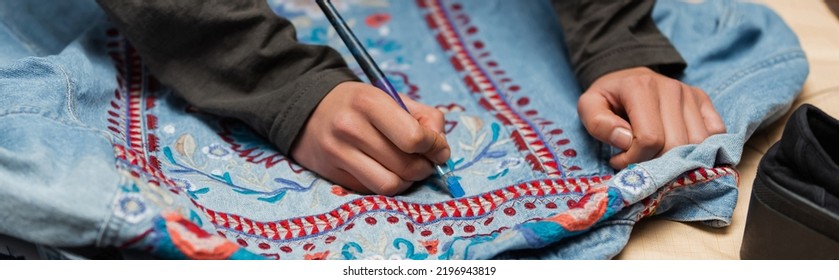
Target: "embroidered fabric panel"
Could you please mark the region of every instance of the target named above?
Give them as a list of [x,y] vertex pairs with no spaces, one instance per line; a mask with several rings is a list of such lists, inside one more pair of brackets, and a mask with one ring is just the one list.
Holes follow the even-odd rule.
[[[453,154],[451,164],[461,178],[467,196],[452,200],[432,177],[400,197],[360,196],[327,181],[293,163],[238,121],[220,118],[197,111],[163,87],[144,69],[142,60],[116,29],[107,31],[107,50],[115,65],[118,86],[103,117],[108,120],[119,168],[138,183],[126,189],[126,194],[139,187],[161,191],[186,203],[164,205],[138,196],[119,209],[137,209],[151,203],[162,210],[148,231],[123,245],[165,257],[214,258],[251,258],[253,253],[271,259],[441,259],[490,258],[508,250],[544,247],[581,234],[630,205],[643,205],[629,222],[653,214],[660,200],[673,190],[702,185],[724,178],[736,181],[737,171],[727,166],[689,170],[671,182],[655,182],[645,168],[631,167],[616,174],[607,166],[608,149],[589,137],[577,119],[576,100],[580,92],[569,69],[556,23],[541,2],[513,5],[494,2],[425,0],[401,1],[352,0],[335,3],[399,91],[446,113],[446,131]],[[269,1],[274,9],[294,22],[301,41],[331,45],[353,60],[312,1]],[[497,4],[522,8],[505,20],[497,18]],[[499,19],[510,26],[498,28]]]

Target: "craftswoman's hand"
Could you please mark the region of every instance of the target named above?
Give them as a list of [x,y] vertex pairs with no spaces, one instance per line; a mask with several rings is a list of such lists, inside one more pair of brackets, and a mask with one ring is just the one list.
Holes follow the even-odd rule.
[[611,158],[610,165],[618,170],[631,164],[656,158],[675,147],[686,144],[697,144],[713,134],[725,133],[726,129],[722,120],[706,93],[701,90],[657,73],[645,67],[637,67],[613,72],[598,78],[580,98],[578,104],[578,111],[583,124],[592,136],[624,151]]
[[386,94],[373,86],[357,82],[346,82],[338,85],[321,101],[309,119],[291,151],[292,156],[298,163],[335,183],[362,193],[373,193],[391,196],[403,192],[414,182],[422,180],[434,172],[431,161],[442,165],[450,157],[450,149],[443,134],[444,116],[439,110],[414,101],[404,95],[402,99],[411,113],[407,112]]

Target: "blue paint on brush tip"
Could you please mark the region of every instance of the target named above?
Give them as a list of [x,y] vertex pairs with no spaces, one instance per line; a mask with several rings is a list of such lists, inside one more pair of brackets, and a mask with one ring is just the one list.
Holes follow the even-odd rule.
[[449,175],[451,176],[446,176],[445,181],[448,188],[449,192],[452,197],[457,198],[461,197],[465,195],[464,191],[459,181],[460,177],[458,176],[453,176]]

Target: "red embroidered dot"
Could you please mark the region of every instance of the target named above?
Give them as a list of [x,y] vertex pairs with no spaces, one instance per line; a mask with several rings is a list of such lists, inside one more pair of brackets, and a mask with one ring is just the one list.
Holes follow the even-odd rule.
[[491,67],[496,67],[498,65],[497,62],[493,61],[489,61],[488,60],[487,65]]
[[414,227],[410,222],[406,222],[406,225],[410,233],[414,233]]
[[378,222],[377,221],[375,218],[371,217],[367,217],[366,219],[365,217],[365,222],[370,225],[374,225]]
[[470,27],[466,30],[466,32],[467,34],[472,35],[476,33],[477,33],[478,30],[479,29],[473,26],[472,26]]
[[556,209],[557,207],[557,206],[554,202],[550,202],[546,204],[545,207],[549,209]]
[[222,237],[226,238],[226,236],[223,232],[219,231],[217,231],[217,234]]
[[433,233],[429,230],[423,230],[421,233],[422,236],[428,236],[432,234]]
[[259,243],[258,246],[261,249],[266,250],[270,248],[270,245],[269,245],[265,243]]
[[284,246],[280,247],[281,252],[290,253],[293,251],[292,248],[291,248],[287,246]]
[[483,224],[485,225],[485,226],[490,224],[494,219],[494,217],[490,217],[486,220],[485,220]]
[[351,223],[347,225],[344,229],[344,231],[347,231],[353,228],[354,227],[354,223]]
[[514,92],[516,92],[520,90],[521,89],[520,86],[516,85],[514,85],[509,88],[509,91]]
[[481,41],[475,41],[473,44],[473,46],[477,49],[482,49],[484,47],[484,43]]
[[568,200],[567,203],[566,203],[569,208],[574,208],[576,206],[577,202],[574,200]]
[[315,245],[311,243],[308,243],[304,245],[303,248],[306,251],[310,251],[314,249],[315,249],[316,246]]
[[387,222],[392,223],[390,224],[394,224],[398,222],[400,220],[396,217],[392,216],[388,217],[387,218]]
[[534,116],[538,114],[538,111],[534,110],[529,110],[525,112],[525,115],[530,116]]
[[330,236],[326,238],[324,242],[325,244],[329,244],[333,242],[337,239],[335,236]]
[[561,139],[556,142],[557,145],[566,145],[570,143],[570,140],[568,139]]
[[369,16],[365,19],[365,23],[369,26],[373,28],[378,28],[387,23],[391,18],[392,17],[388,14],[384,13],[377,13]]
[[512,216],[516,214],[516,210],[510,207],[503,209],[503,211],[504,213],[509,216]]
[[453,234],[453,229],[449,226],[444,226],[442,230],[443,230],[444,234],[449,235],[449,236]]
[[[564,131],[561,129],[554,129],[549,132],[549,133],[553,135],[558,135],[563,133]],[[565,140],[567,140],[566,138]]]
[[471,233],[475,231],[475,227],[472,225],[466,225],[463,230],[467,233]]
[[245,247],[249,246],[248,245],[248,243],[244,240],[240,238],[238,240],[237,238],[237,243],[242,246]]
[[457,11],[462,9],[462,5],[458,3],[456,3],[451,6],[451,8],[456,11]]
[[536,208],[535,204],[531,202],[528,202],[524,204],[524,207],[527,209],[532,209]]
[[578,154],[577,153],[574,149],[568,149],[564,151],[563,154],[568,157],[574,157]]
[[517,104],[520,106],[524,106],[529,104],[529,98],[525,97],[521,97],[523,98],[518,99]]
[[581,170],[581,167],[577,166],[571,166],[571,167],[567,169],[570,171],[574,171]]

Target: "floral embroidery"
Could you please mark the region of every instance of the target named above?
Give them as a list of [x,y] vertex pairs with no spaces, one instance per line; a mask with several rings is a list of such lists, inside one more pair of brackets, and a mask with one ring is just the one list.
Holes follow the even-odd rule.
[[378,28],[387,23],[391,18],[390,14],[384,13],[375,13],[370,15],[365,18],[365,24],[370,27],[373,28]]
[[[491,123],[491,131],[482,131],[483,122],[480,118],[469,116],[461,116],[461,121],[468,130],[471,136],[471,143],[459,142],[460,147],[462,150],[470,152],[471,159],[465,162],[465,158],[454,159],[447,165],[455,171],[465,170],[483,159],[497,159],[508,155],[502,150],[491,150],[494,146],[507,144],[511,140],[507,139],[499,140],[501,126],[496,123]],[[486,145],[481,147],[486,140],[489,133],[491,133],[490,139]],[[494,179],[504,175],[499,174],[495,174],[493,178]]]
[[643,173],[636,171],[630,172],[625,172],[625,174],[619,178],[621,184],[628,187],[633,188],[637,188],[643,186],[645,183],[645,179]]
[[345,196],[349,194],[350,193],[348,190],[343,187],[337,185],[333,185],[331,189],[331,192],[337,196]]
[[295,173],[301,173],[305,170],[289,160],[274,149],[262,138],[258,137],[254,132],[240,122],[228,119],[223,119],[218,122],[220,130],[218,134],[224,142],[228,143],[237,156],[245,159],[249,162],[257,164],[263,164],[266,169],[271,168],[280,163],[285,162],[288,168]]
[[192,184],[189,180],[182,178],[172,178],[173,182],[174,182],[176,187],[184,191],[196,191],[197,189],[194,184]]
[[234,244],[219,236],[206,233],[195,225],[177,214],[170,213],[164,215],[166,231],[171,239],[173,244],[187,257],[191,259],[227,259],[240,248]]
[[[257,135],[241,122],[207,116],[205,122],[188,122],[159,113],[162,133],[152,137],[158,121],[149,108],[194,113],[189,106],[162,97],[171,95],[126,87],[116,93],[109,114],[116,122],[110,131],[127,141],[115,146],[119,166],[124,166],[133,177],[155,178],[148,193],[115,201],[115,207],[121,207],[120,215],[138,220],[162,203],[138,204],[156,199],[166,200],[170,208],[179,207],[178,216],[167,216],[164,225],[177,250],[190,257],[226,258],[239,253],[225,251],[231,244],[271,258],[338,259],[441,259],[474,257],[488,247],[505,248],[502,242],[529,242],[513,244],[519,248],[538,247],[584,231],[623,207],[627,196],[619,191],[649,189],[654,182],[642,171],[620,173],[613,181],[610,175],[588,177],[572,176],[567,172],[581,169],[564,161],[578,155],[562,131],[533,108],[538,105],[523,94],[528,89],[514,83],[488,52],[489,45],[479,40],[467,16],[456,1],[417,0],[421,16],[432,24],[431,38],[443,48],[416,56],[404,56],[406,42],[390,38],[388,26],[394,19],[368,12],[362,13],[375,23],[356,21],[355,25],[369,34],[361,40],[378,53],[380,61],[398,89],[414,98],[420,98],[419,89],[413,82],[424,81],[422,76],[410,81],[415,67],[455,67],[456,77],[441,82],[435,92],[423,91],[424,96],[434,99],[434,94],[474,96],[458,100],[461,104],[444,102],[436,107],[447,114],[446,132],[453,136],[452,146],[459,149],[449,166],[478,183],[468,197],[449,199],[429,190],[427,182],[417,183],[405,197],[363,196],[319,179],[277,152],[265,139]],[[301,38],[311,35],[309,42],[339,43],[322,19],[307,19],[313,27],[300,29]],[[314,11],[312,2],[291,1],[275,4],[280,11],[297,13],[298,17]],[[735,174],[729,169],[707,169],[681,186]],[[138,75],[121,77],[118,83],[136,85],[148,78],[140,66],[134,65],[129,70]],[[644,201],[649,214],[655,209],[657,199]],[[202,233],[201,226],[214,229],[217,234]],[[189,203],[173,206],[172,197]],[[139,238],[160,238],[152,233],[144,233]],[[130,118],[130,125],[118,125],[122,118]],[[126,132],[138,128],[137,138]],[[129,116],[125,112],[140,112],[140,116]]]
[[508,157],[501,160],[498,164],[495,169],[494,175],[486,177],[491,180],[494,180],[498,178],[506,175],[510,170],[519,168],[523,162],[520,158]]
[[[314,1],[304,0],[270,0],[269,3],[277,13],[282,14],[288,17],[292,17],[303,16],[316,19],[324,17],[323,13]],[[332,1],[334,6],[340,11],[344,11],[347,9],[349,1],[343,0],[335,0],[337,1]]]
[[227,148],[215,143],[208,146],[202,147],[202,152],[209,157],[213,159],[223,160],[230,159],[231,153]]
[[176,131],[175,127],[171,124],[168,124],[162,127],[162,131],[167,134],[174,134]]
[[[467,74],[462,81],[471,92],[481,96],[478,102],[486,111],[494,113],[497,120],[506,126],[511,127],[513,131],[511,135],[522,153],[526,153],[525,160],[531,164],[533,170],[543,172],[550,177],[564,177],[568,175],[565,170],[579,170],[579,166],[567,166],[559,162],[558,154],[553,151],[553,133],[544,134],[541,132],[554,123],[538,116],[538,112],[533,109],[518,112],[530,102],[525,96],[514,101],[507,98],[521,90],[521,86],[514,84],[511,78],[505,76],[504,71],[491,71],[498,68],[498,62],[492,60],[484,42],[479,40],[468,43],[465,38],[475,36],[479,30],[470,24],[469,16],[464,13],[460,4],[445,5],[441,0],[418,0],[418,5],[426,11],[425,19],[429,28],[437,33],[437,40],[443,50],[450,54],[453,69]],[[562,154],[566,157],[576,157],[576,151],[567,148]],[[566,144],[567,139],[560,139]]]
[[325,260],[329,255],[329,251],[323,251],[325,252],[321,252],[310,254],[305,254],[304,257],[305,260]]
[[558,223],[565,229],[571,231],[578,231],[587,229],[602,218],[606,217],[606,213],[609,201],[614,198],[609,196],[606,189],[597,189],[591,191],[580,199],[579,203],[567,211],[544,220]]
[[[401,62],[390,61],[389,65],[385,60],[380,66],[390,82],[399,93],[407,95],[412,99],[417,100],[421,98],[419,94],[419,89],[418,85],[412,83],[408,75],[398,69],[403,67],[394,64],[398,64]],[[356,75],[365,76],[361,68],[354,68],[353,70]]]
[[382,255],[370,255],[365,258],[365,260],[402,260],[406,259],[399,256],[400,255],[393,254],[386,257]]
[[627,196],[638,197],[645,197],[652,193],[653,190],[646,187],[651,184],[649,175],[642,171],[642,169],[637,168],[631,167],[623,170],[617,178],[613,181],[613,185],[620,190],[625,192]]
[[421,240],[419,241],[429,254],[433,255],[437,254],[438,250],[439,240],[434,239],[436,240],[429,240],[425,241]]
[[405,254],[405,259],[422,260],[427,258],[428,254],[423,253],[415,252],[415,248],[413,244],[409,241],[405,239],[401,238],[396,238],[393,242],[393,246],[397,249],[401,249],[401,247],[404,247],[406,251]]
[[342,255],[345,260],[352,260],[357,259],[353,252],[358,253],[363,253],[363,250],[359,244],[355,242],[349,242],[343,246],[342,251]]
[[135,193],[123,193],[117,200],[116,210],[115,214],[130,223],[137,223],[148,217],[151,212],[146,205],[146,203],[140,195]]
[[[301,185],[295,181],[282,178],[274,178],[273,181],[278,187],[272,190],[260,190],[238,184],[234,182],[229,172],[224,172],[218,169],[215,169],[209,173],[205,172],[194,166],[194,160],[190,159],[186,162],[178,162],[171,151],[170,147],[164,147],[163,152],[168,163],[175,167],[169,171],[182,174],[191,174],[199,176],[203,179],[222,183],[228,185],[234,191],[241,194],[258,196],[257,200],[273,203],[280,201],[285,195],[287,191],[296,191],[298,192],[307,191],[319,180],[316,178],[312,179],[308,186]],[[188,195],[194,199],[197,199],[196,194],[204,194],[209,192],[209,188],[203,188],[193,191],[188,191]],[[184,152],[184,156],[188,153]]]

